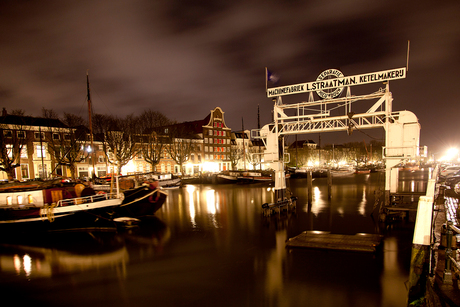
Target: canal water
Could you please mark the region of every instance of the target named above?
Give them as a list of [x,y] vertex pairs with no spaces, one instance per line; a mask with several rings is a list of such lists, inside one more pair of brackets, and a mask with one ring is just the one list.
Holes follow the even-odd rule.
[[[393,307],[406,305],[411,247],[414,223],[413,217],[387,225],[378,222],[378,210],[375,206],[375,191],[384,189],[384,177],[380,172],[333,179],[332,198],[328,198],[327,178],[316,178],[313,182],[312,203],[308,203],[306,179],[289,180],[289,190],[298,198],[296,211],[264,218],[261,204],[273,202],[273,187],[266,185],[189,185],[170,191],[167,202],[154,218],[139,227],[115,231],[111,228],[104,231],[52,233],[36,233],[0,242],[0,296],[11,304],[30,304],[34,306],[252,306],[367,306]],[[331,250],[287,249],[284,241],[307,230],[318,230],[341,234],[379,233],[385,236],[380,249],[375,253],[346,252]],[[426,172],[408,172],[402,176],[401,185],[412,189],[425,180]]]

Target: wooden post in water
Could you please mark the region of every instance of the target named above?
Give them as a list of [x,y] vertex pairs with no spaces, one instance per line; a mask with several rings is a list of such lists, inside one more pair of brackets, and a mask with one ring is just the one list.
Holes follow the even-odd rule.
[[327,171],[327,177],[328,193],[328,199],[331,199],[332,197],[332,178],[331,171],[329,168]]
[[307,171],[307,182],[308,200],[308,204],[311,205],[312,203],[312,171]]

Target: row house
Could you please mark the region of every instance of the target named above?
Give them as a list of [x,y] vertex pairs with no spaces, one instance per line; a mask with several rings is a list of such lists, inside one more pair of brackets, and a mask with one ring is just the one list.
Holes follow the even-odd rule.
[[[64,144],[72,139],[75,132],[57,119],[40,118],[27,116],[12,115],[8,115],[4,108],[0,121],[0,145],[3,150],[0,155],[2,171],[0,173],[0,180],[8,180],[7,168],[11,169],[11,178],[19,180],[24,180],[49,177],[53,174],[61,176],[66,175],[68,171],[67,167],[56,163],[55,152],[59,146],[58,144]],[[55,146],[50,145],[50,143],[55,144]],[[12,168],[13,165],[19,166]]]
[[[102,177],[112,173],[116,173],[116,168],[108,162],[107,155],[110,159],[112,153],[104,151],[104,136],[94,134],[93,147],[90,143],[88,131],[85,127],[70,128],[57,119],[53,119],[13,115],[8,115],[5,110],[0,119],[0,131],[4,147],[10,149],[7,154],[11,157],[21,155],[17,160],[21,166],[14,168],[12,178],[19,180],[63,176],[72,177],[72,171],[75,177],[84,178],[90,178],[94,174],[98,177]],[[141,149],[122,170],[122,174],[129,174],[149,172],[197,174],[203,172],[216,172],[232,169],[231,156],[232,145],[239,144],[241,138],[238,133],[232,133],[230,128],[225,123],[224,113],[221,108],[215,107],[204,119],[161,127],[155,131],[159,138],[163,138],[164,146],[160,157],[160,161],[154,168],[145,160]],[[171,156],[168,146],[175,146],[180,142],[189,144],[182,168]],[[249,139],[249,131],[246,131],[245,141],[249,149],[254,147]],[[0,171],[0,179],[6,180],[8,177],[6,171]],[[69,161],[64,161],[62,157],[70,157],[72,152],[75,156]],[[20,148],[20,153],[16,154],[14,148]]]

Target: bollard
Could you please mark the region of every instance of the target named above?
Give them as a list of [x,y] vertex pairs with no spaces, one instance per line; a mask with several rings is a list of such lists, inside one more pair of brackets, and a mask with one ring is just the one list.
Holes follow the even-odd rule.
[[328,193],[328,199],[331,199],[332,197],[332,176],[331,171],[332,170],[328,169],[327,173],[327,177]]
[[451,284],[453,283],[452,278],[451,255],[452,257],[452,241],[453,231],[451,227],[453,225],[452,221],[447,221],[446,245],[445,260],[445,269],[443,275],[443,283],[446,284]]

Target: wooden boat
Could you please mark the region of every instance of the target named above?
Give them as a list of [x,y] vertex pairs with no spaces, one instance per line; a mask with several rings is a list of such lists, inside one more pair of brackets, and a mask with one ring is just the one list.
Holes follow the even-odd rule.
[[368,168],[356,168],[355,171],[356,174],[367,174],[371,172],[372,171]]
[[239,175],[240,177],[240,172],[238,171],[223,171],[218,174],[217,175],[217,183],[222,184],[228,184],[237,183],[238,179]]
[[[114,193],[98,192],[88,186],[78,183],[67,183],[60,180],[7,184],[0,187],[0,227],[8,227],[12,225],[16,225],[24,230],[53,230],[67,228],[98,227],[104,222],[103,228],[112,223],[114,219],[126,216],[137,218],[152,215],[161,208],[168,194],[162,190],[157,181],[136,188]],[[93,223],[97,221],[97,225]]]
[[273,173],[269,171],[242,171],[237,178],[237,183],[253,183],[268,182],[272,182],[274,181],[273,177]]
[[167,194],[159,185],[158,180],[153,182],[144,184],[140,187],[124,191],[123,194],[124,198],[122,203],[115,211],[114,217],[117,218],[123,216],[135,217],[136,218],[153,215],[157,211],[160,209],[166,200]]
[[349,176],[355,174],[355,170],[348,168],[341,168],[337,169],[332,169],[331,172],[331,176],[334,177],[340,177]]
[[15,224],[40,226],[40,228],[46,228],[56,221],[78,219],[76,220],[95,219],[104,216],[110,211],[121,205],[122,200],[117,193],[97,193],[92,189],[81,184],[69,183],[61,182],[61,180],[53,180],[49,181],[6,184],[0,187],[0,225],[8,225]]

